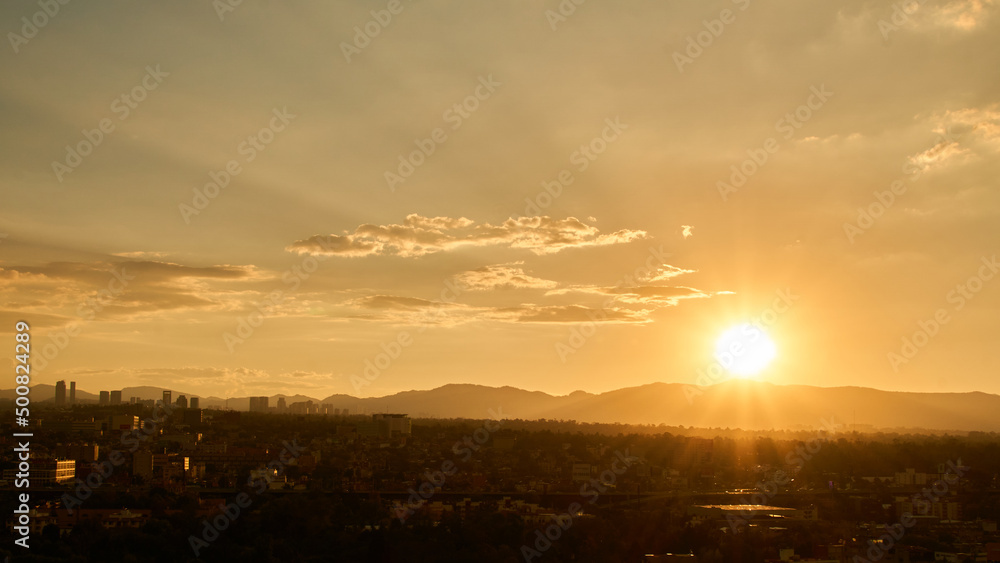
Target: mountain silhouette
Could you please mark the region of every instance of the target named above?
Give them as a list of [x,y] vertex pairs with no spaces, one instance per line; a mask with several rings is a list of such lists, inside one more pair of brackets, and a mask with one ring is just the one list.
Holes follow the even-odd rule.
[[[497,411],[509,418],[572,420],[579,422],[645,424],[706,428],[723,427],[753,430],[819,428],[829,423],[842,425],[840,430],[861,429],[912,429],[966,431],[1000,431],[1000,396],[981,392],[955,393],[926,393],[886,391],[860,387],[820,387],[800,385],[779,385],[763,382],[734,380],[703,388],[677,383],[655,383],[596,394],[578,391],[562,396],[504,386],[496,387],[468,384],[449,384],[434,389],[406,391],[382,397],[362,398],[339,394],[320,399],[299,395],[274,395],[269,398],[270,406],[276,406],[278,397],[285,397],[286,404],[309,400],[356,414],[385,412],[406,413],[412,417],[486,419]],[[249,398],[201,397],[201,407],[248,410]],[[163,388],[145,386],[125,388],[122,392],[123,400],[135,396],[145,399],[161,399]],[[53,385],[37,385],[32,388],[32,402],[52,401],[54,394]],[[78,389],[78,401],[85,403],[96,403],[96,395]],[[0,398],[13,399],[14,389],[0,391]],[[173,398],[183,394],[190,399],[199,395],[173,391]]]

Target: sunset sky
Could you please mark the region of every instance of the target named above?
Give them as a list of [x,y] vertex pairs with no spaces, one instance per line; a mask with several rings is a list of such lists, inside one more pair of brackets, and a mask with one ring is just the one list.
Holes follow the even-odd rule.
[[[556,0],[493,3],[423,0],[392,2],[244,2],[229,11],[219,3],[71,2],[44,19],[36,2],[4,2],[0,10],[6,36],[0,92],[0,337],[11,362],[15,321],[31,323],[34,384],[74,379],[87,392],[151,384],[206,396],[291,394],[376,396],[455,383],[511,386],[557,394],[604,391],[654,382],[694,383],[712,361],[717,338],[733,325],[758,321],[774,341],[777,357],[757,378],[779,384],[854,385],[891,390],[999,393],[1000,276],[995,280],[1000,232],[1000,15],[994,0],[934,0],[921,3],[781,1],[562,3]],[[397,355],[374,378],[362,376],[385,348]]]

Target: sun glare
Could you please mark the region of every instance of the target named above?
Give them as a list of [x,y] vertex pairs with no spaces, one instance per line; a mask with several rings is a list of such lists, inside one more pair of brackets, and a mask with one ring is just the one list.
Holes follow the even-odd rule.
[[725,331],[716,342],[715,358],[725,369],[734,375],[743,378],[755,376],[766,368],[777,355],[777,349],[774,343],[763,329],[752,324],[744,323],[733,327]]

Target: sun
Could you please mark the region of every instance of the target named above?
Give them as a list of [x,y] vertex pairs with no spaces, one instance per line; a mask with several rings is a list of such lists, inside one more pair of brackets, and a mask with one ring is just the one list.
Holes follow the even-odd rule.
[[719,338],[716,343],[715,358],[725,369],[735,376],[745,378],[755,376],[765,369],[777,355],[777,349],[774,343],[765,331],[758,326],[748,323],[744,323],[726,330]]

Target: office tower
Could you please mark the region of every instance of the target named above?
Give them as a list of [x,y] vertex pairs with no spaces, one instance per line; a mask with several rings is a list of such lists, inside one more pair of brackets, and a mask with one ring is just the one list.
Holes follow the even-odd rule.
[[176,405],[177,407],[186,409],[188,406],[188,401],[185,395],[180,395],[176,401]]
[[109,391],[100,391],[99,400],[99,404],[103,406],[110,404],[110,395]]
[[71,381],[69,391],[69,404],[76,404],[76,385],[75,381]]
[[115,405],[121,404],[122,400],[122,390],[115,390],[110,392],[110,404]]
[[190,408],[195,409],[201,408],[200,407],[200,400],[198,397],[194,397],[189,400],[189,404]]
[[63,380],[61,380],[56,382],[55,389],[55,405],[59,407],[65,406],[66,402],[66,382]]
[[164,405],[170,405],[172,402],[172,392],[168,390],[164,390],[163,393],[162,402],[163,400]]

